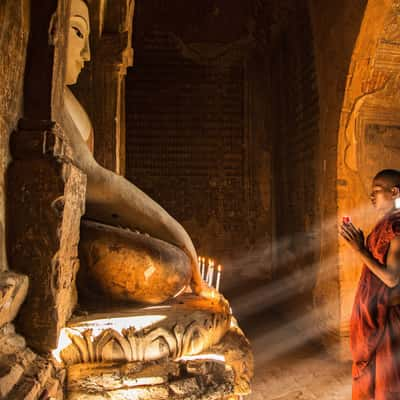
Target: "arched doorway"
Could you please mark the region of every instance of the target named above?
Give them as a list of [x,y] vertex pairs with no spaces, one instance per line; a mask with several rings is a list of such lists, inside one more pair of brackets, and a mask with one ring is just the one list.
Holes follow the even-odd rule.
[[[397,1],[369,1],[367,5],[356,44],[354,49],[348,74],[341,114],[338,134],[336,191],[337,195],[337,221],[344,215],[352,214],[354,222],[366,232],[370,231],[376,220],[369,203],[369,188],[371,180],[377,171],[384,168],[400,168],[400,156],[398,150],[400,146],[400,107],[399,84],[400,60],[400,7]],[[338,240],[338,250],[339,314],[340,318],[339,331],[342,355],[348,355],[347,339],[349,334],[349,320],[354,296],[361,269],[360,261],[348,250],[343,241]]]

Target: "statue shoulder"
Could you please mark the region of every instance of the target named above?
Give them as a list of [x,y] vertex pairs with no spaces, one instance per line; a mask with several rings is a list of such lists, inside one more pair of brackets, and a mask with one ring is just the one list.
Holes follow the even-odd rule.
[[71,119],[81,135],[85,142],[90,143],[92,140],[93,133],[93,129],[91,121],[88,115],[85,110],[81,104],[68,87],[66,87],[64,97],[65,105],[65,109],[67,113]]

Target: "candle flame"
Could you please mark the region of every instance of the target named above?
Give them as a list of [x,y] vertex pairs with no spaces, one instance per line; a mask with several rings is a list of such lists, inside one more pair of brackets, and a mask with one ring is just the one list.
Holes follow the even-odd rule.
[[221,272],[223,268],[222,265],[219,264],[217,268],[217,271],[220,272]]

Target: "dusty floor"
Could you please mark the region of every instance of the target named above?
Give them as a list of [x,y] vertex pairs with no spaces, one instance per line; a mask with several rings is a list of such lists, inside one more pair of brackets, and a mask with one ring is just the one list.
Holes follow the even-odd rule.
[[257,363],[257,350],[255,351],[256,359],[256,374],[253,386],[253,394],[247,398],[251,400],[311,400],[315,399],[324,400],[347,400],[351,399],[351,391],[350,364],[340,364],[333,361],[324,353],[315,348],[311,345],[306,345],[287,354],[280,360],[273,360],[267,363]]
[[253,347],[255,358],[255,376],[253,384],[253,394],[244,399],[256,400],[351,400],[351,364],[334,361],[314,337],[310,338],[309,332],[307,332],[307,318],[303,319],[304,329],[300,329],[284,317],[279,307],[268,307],[263,300],[263,295],[257,301],[252,300],[251,307],[254,311],[249,313],[249,308],[243,307],[243,297],[232,292],[231,304],[235,313],[239,319],[240,324],[251,342]]

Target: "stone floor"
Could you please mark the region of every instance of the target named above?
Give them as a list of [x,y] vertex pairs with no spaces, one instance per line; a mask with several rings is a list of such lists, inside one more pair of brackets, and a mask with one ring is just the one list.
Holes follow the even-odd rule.
[[256,373],[253,385],[253,394],[246,399],[253,400],[347,400],[351,399],[351,391],[350,364],[342,364],[332,361],[329,356],[312,345],[308,344],[285,355],[279,360],[273,360],[266,363],[257,363],[257,349],[255,349],[256,361]]
[[[333,360],[319,343],[317,339],[311,335],[307,318],[299,318],[303,322],[303,326],[296,324],[284,317],[285,313],[281,312],[283,304],[272,308],[265,304],[265,296],[261,295],[259,300],[252,298],[250,308],[243,305],[246,301],[242,294],[233,291],[230,298],[232,307],[239,320],[239,322],[252,344],[255,357],[255,376],[253,384],[253,394],[245,398],[251,400],[351,400],[351,362],[341,363]],[[254,293],[254,286],[243,285],[252,288]]]

